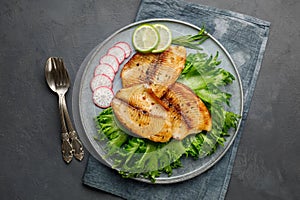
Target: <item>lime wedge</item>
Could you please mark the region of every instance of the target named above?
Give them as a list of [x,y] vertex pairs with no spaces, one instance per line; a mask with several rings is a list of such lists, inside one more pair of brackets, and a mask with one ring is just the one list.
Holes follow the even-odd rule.
[[162,52],[168,48],[171,44],[172,40],[172,34],[169,28],[166,26],[162,24],[154,24],[153,26],[155,27],[159,34],[160,38],[160,40],[157,46],[154,50],[151,51],[154,53],[158,53]]
[[158,32],[155,27],[149,24],[143,24],[135,29],[133,34],[133,38],[132,39],[134,48],[138,51],[141,52],[145,53],[150,52],[157,47],[158,44],[160,40],[160,37]]

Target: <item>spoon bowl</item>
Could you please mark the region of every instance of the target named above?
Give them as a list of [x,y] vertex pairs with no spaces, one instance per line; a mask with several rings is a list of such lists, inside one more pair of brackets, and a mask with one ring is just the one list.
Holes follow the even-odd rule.
[[56,88],[54,79],[56,72],[56,66],[54,65],[53,58],[51,57],[47,60],[45,68],[45,75],[47,83],[50,88],[53,92],[56,92]]

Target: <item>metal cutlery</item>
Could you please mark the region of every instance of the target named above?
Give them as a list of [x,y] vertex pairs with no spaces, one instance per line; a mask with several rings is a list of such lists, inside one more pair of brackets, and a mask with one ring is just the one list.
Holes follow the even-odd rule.
[[70,86],[70,81],[68,73],[65,67],[62,59],[57,57],[51,57],[46,61],[45,74],[46,80],[51,90],[58,94],[59,100],[59,107],[62,129],[61,137],[62,135],[62,152],[63,158],[67,163],[71,162],[74,154],[75,159],[82,160],[84,156],[83,146],[73,126],[69,115],[65,99],[65,95],[68,90]]

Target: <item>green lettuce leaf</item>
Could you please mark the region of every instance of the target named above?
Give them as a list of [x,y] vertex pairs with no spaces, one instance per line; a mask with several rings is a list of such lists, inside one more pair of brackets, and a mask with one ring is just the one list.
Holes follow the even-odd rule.
[[232,128],[236,129],[240,118],[237,114],[225,110],[225,105],[230,106],[230,102],[231,94],[222,91],[222,89],[233,82],[235,78],[230,72],[218,67],[221,63],[218,57],[218,53],[214,56],[198,52],[187,56],[185,67],[177,81],[182,83],[191,88],[207,106],[211,114],[213,122],[212,130],[208,132],[204,131],[187,137],[180,141],[172,140],[166,143],[156,143],[146,139],[134,137],[125,133],[117,124],[115,121],[112,108],[108,108],[102,111],[96,118],[96,122],[98,129],[98,136],[96,139],[103,143],[107,152],[106,158],[110,159],[113,163],[113,168],[118,169],[119,173],[125,178],[139,177],[140,178],[146,178],[154,182],[163,172],[170,176],[172,175],[173,170],[182,166],[181,160],[190,157],[197,159],[211,154],[215,152],[219,145],[224,145],[230,129]]

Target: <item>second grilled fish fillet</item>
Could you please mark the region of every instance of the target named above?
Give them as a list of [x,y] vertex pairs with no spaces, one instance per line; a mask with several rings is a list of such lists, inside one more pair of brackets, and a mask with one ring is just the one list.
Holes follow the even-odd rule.
[[158,102],[158,99],[152,96],[147,85],[145,84],[137,84],[137,85],[119,90],[112,101],[112,107],[115,115],[119,123],[125,131],[141,137],[149,139],[156,142],[164,142],[169,141],[172,136],[172,133],[170,121],[170,115],[168,111]]
[[154,69],[158,59],[159,55],[160,54],[150,54],[136,53],[124,66],[121,72],[120,76],[122,80],[122,84],[124,88],[137,84],[143,83],[147,83],[148,82],[147,71],[150,70],[150,71]]
[[[179,113],[181,117],[179,121],[177,118],[177,124],[181,125],[175,129],[173,126],[174,131],[173,132],[173,138],[180,140],[184,138],[188,135],[198,133],[203,130],[210,131],[212,127],[212,122],[210,114],[206,106],[201,100],[191,89],[184,85],[176,82],[176,83],[169,87],[168,90],[162,98],[162,102],[164,103],[164,106],[169,108],[169,110],[175,113]],[[172,121],[174,127],[176,123]]]
[[181,46],[171,46],[162,53],[158,54],[146,54],[136,53],[124,66],[121,72],[121,76],[123,87],[128,87],[134,85],[134,84],[145,83],[149,84],[156,96],[160,98],[165,92],[169,85],[171,85],[176,81],[184,67],[186,56],[186,49]]
[[203,130],[210,131],[212,126],[211,117],[209,112],[204,103],[188,87],[180,83],[175,83],[168,88],[168,89],[161,99],[158,98],[147,84],[137,84],[133,86],[119,90],[112,101],[112,106],[115,115],[119,123],[125,131],[144,138],[157,142],[167,142],[173,137],[174,139],[181,140],[188,135],[198,133]]

